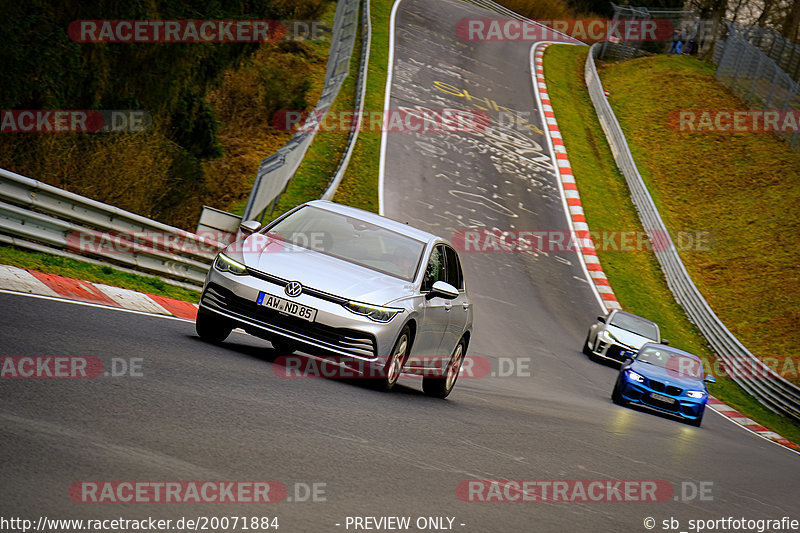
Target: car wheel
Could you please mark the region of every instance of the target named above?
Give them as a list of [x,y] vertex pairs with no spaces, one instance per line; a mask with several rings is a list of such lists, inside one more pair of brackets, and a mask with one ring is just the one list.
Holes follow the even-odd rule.
[[270,341],[275,351],[282,355],[290,355],[294,353],[298,348],[296,344],[288,340],[280,338],[275,338]]
[[465,354],[466,349],[463,337],[459,342],[454,350],[452,355],[442,376],[427,376],[423,377],[422,387],[425,394],[434,397],[442,399],[446,398],[452,390],[458,378]]
[[701,425],[704,412],[705,408],[702,409],[704,410],[701,410],[699,415],[698,418],[691,420],[687,420],[687,423],[691,425],[696,427],[700,427]]
[[585,341],[584,341],[582,350],[584,354],[593,359],[594,355],[591,348],[589,343],[590,339],[590,333],[587,333],[587,335]]
[[233,329],[234,325],[231,320],[213,313],[200,309],[197,314],[195,329],[200,338],[208,342],[219,343],[225,340],[230,334]]
[[620,387],[620,383],[619,378],[615,384],[614,388],[612,392],[611,398],[614,403],[618,405],[624,405],[625,401],[621,393]]
[[402,330],[384,367],[381,377],[374,380],[374,384],[381,390],[388,391],[392,389],[398,380],[409,354],[410,344],[410,329],[407,324]]

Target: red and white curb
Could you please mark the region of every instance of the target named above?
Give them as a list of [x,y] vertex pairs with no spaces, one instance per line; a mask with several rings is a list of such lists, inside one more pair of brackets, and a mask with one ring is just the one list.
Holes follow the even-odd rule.
[[[532,47],[532,58],[534,73],[534,90],[542,112],[546,127],[546,133],[552,144],[559,184],[569,211],[569,221],[581,249],[581,254],[588,273],[592,280],[606,310],[622,309],[603,271],[591,238],[573,173],[549,97],[542,62],[545,49],[552,43],[540,43]],[[707,406],[729,420],[761,437],[800,453],[800,446],[739,413],[733,408],[710,396]]]
[[534,80],[535,92],[542,111],[547,133],[552,145],[559,185],[569,213],[569,221],[580,249],[585,267],[605,310],[622,309],[604,273],[592,240],[589,235],[589,231],[569,159],[557,123],[547,90],[542,63],[544,49],[550,45],[546,43],[533,49],[534,63]]
[[198,306],[188,302],[101,284],[5,265],[0,265],[0,289],[4,290],[79,301],[147,313],[178,317],[189,320],[195,320]]

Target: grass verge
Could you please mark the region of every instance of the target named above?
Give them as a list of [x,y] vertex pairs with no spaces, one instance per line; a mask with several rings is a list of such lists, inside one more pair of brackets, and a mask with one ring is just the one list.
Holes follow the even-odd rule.
[[0,246],[0,264],[9,265],[72,278],[119,287],[146,293],[196,303],[200,300],[200,292],[171,285],[158,278],[136,275],[122,272],[111,267],[97,265],[59,256],[29,251],[7,246]]
[[[346,172],[334,198],[334,201],[378,213],[378,172],[380,156],[381,131],[366,130],[362,128],[358,138]],[[376,112],[383,110],[389,55],[389,33],[390,15],[394,0],[370,0],[371,42],[364,107],[365,111]]]
[[[551,100],[576,180],[588,224],[592,231],[642,231],[642,227],[623,176],[619,173],[589,97],[583,78],[583,71],[588,48],[564,45],[555,45],[548,48],[544,57],[544,66]],[[701,356],[709,368],[714,369],[716,358],[699,332],[689,321],[682,309],[674,300],[655,256],[650,251],[626,252],[605,250],[598,245],[599,259],[620,302],[626,310],[652,319],[659,323],[664,335],[673,345]],[[720,377],[715,385],[710,386],[712,394],[754,420],[796,442],[800,442],[800,426],[762,406],[728,378]],[[661,87],[649,87],[650,91],[657,94]],[[640,152],[638,162],[644,157]]]

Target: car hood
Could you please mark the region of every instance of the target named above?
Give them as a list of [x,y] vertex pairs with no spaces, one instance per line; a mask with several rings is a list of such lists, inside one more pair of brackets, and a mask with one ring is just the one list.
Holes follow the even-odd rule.
[[298,281],[305,286],[345,298],[377,305],[384,305],[398,299],[412,295],[414,291],[413,283],[340,259],[260,234],[254,234],[241,241],[235,243],[225,250],[226,254],[252,268],[287,280]]
[[670,370],[658,366],[640,362],[635,360],[629,367],[632,370],[647,378],[667,383],[686,389],[706,391],[705,382],[701,379],[680,375],[674,370]]
[[617,327],[612,325],[607,325],[606,330],[622,343],[638,350],[646,343],[650,342],[654,342],[654,340]]

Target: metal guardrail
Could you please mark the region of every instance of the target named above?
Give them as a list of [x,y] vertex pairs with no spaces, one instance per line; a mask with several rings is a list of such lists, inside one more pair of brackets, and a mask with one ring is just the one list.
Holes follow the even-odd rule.
[[215,255],[224,246],[220,242],[182,230],[64,190],[0,168],[0,241],[35,250],[47,252],[114,267],[120,270],[159,277],[167,283],[197,289],[202,283]]
[[287,144],[261,162],[241,220],[259,219],[261,214],[272,204],[284,190],[294,175],[319,128],[320,123],[338,94],[343,81],[349,73],[349,66],[357,31],[357,20],[359,0],[339,0],[334,17],[334,25],[323,91],[314,109],[306,122]]
[[358,104],[355,123],[352,125],[344,154],[326,190],[321,197],[322,200],[332,200],[348,166],[361,126],[363,118],[363,113],[371,38],[370,0],[364,0],[362,11],[362,42],[360,62],[356,90],[356,100]]
[[665,275],[669,287],[689,318],[697,327],[726,366],[729,374],[734,381],[768,408],[800,422],[800,387],[784,379],[747,350],[742,344],[726,327],[715,314],[692,281],[685,268],[642,178],[639,173],[619,124],[605,96],[596,68],[594,59],[601,49],[600,42],[591,47],[585,66],[585,78],[591,98],[617,164],[625,177],[644,228],[652,235],[668,236],[657,246],[664,249],[655,253]]
[[513,18],[520,20],[531,20],[491,0],[463,0],[466,2],[491,11]]

